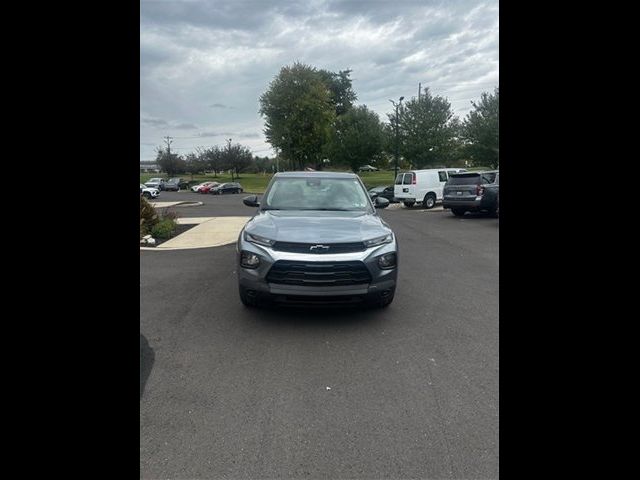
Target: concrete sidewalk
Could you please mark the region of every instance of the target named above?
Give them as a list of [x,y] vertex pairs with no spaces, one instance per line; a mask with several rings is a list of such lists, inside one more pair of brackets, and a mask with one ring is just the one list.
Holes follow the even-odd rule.
[[184,224],[191,224],[196,223],[196,226],[181,234],[153,248],[155,250],[191,249],[198,248],[214,247],[234,243],[237,239],[239,233],[245,224],[251,217],[244,217],[210,217],[184,218],[178,219],[179,223]]

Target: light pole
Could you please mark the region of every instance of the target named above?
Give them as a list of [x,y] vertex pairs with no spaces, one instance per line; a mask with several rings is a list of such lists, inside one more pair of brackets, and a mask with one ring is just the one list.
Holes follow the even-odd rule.
[[399,107],[404,98],[405,97],[401,96],[397,104],[392,100],[388,100],[393,104],[395,108],[395,135],[396,139],[395,144],[395,169],[394,182],[398,175],[399,144]]

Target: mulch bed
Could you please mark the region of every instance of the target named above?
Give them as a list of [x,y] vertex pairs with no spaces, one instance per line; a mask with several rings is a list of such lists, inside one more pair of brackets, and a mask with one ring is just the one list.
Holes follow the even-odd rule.
[[155,245],[141,244],[139,245],[142,246],[152,248],[157,246],[183,233],[198,225],[196,224],[178,224],[176,228],[173,233],[172,237],[168,239],[163,239],[155,238],[156,242]]

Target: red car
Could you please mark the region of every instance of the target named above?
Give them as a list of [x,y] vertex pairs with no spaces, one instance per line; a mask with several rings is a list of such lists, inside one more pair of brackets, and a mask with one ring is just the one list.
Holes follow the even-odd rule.
[[217,186],[220,184],[217,182],[207,182],[207,183],[203,185],[198,189],[198,193],[202,193],[205,194],[209,193],[212,188]]

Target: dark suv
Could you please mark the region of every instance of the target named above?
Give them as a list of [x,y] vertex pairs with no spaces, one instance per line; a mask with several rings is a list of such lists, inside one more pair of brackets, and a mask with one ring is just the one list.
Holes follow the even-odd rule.
[[450,209],[455,216],[463,216],[467,211],[472,212],[486,212],[496,216],[499,206],[498,202],[499,192],[499,171],[488,171],[486,172],[468,172],[455,174],[451,174],[443,189],[443,208]]
[[178,191],[182,189],[188,189],[189,187],[189,182],[181,178],[177,177],[176,178],[172,178],[168,180],[165,184],[165,190],[171,190]]
[[354,174],[326,172],[287,172],[274,175],[259,203],[257,196],[245,197],[245,205],[260,208],[240,233],[237,243],[237,265],[240,299],[247,306],[253,306],[264,300],[293,304],[356,304],[364,302],[376,306],[384,307],[391,303],[395,292],[398,266],[398,246],[394,233],[378,214],[376,208],[383,208],[389,205],[389,200],[379,197],[372,201],[358,176]]

